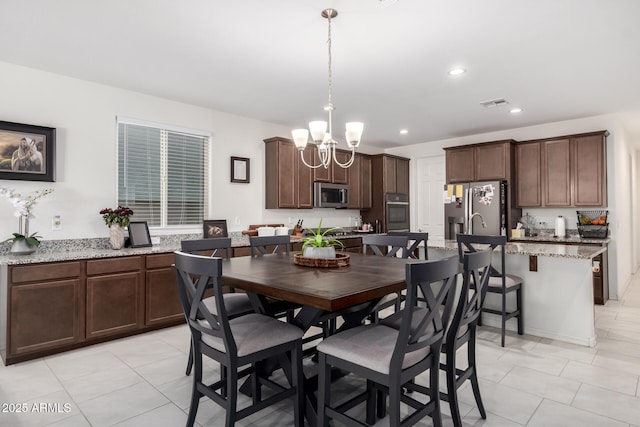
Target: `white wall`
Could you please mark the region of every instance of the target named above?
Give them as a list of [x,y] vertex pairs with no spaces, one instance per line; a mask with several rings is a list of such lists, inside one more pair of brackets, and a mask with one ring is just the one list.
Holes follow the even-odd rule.
[[[443,155],[442,148],[447,147],[508,139],[520,141],[605,130],[610,132],[607,142],[607,184],[609,219],[612,240],[609,246],[610,284],[610,294],[613,299],[619,298],[625,291],[632,273],[639,264],[638,255],[638,239],[633,239],[630,233],[634,219],[631,213],[633,208],[639,206],[640,189],[635,188],[634,180],[640,167],[639,158],[635,145],[639,142],[632,140],[621,125],[617,115],[604,115],[581,119],[550,123],[528,127],[516,128],[504,131],[481,134],[389,149],[384,152],[415,159],[431,156]],[[577,228],[572,221],[575,216],[575,209],[529,209],[522,212],[543,218],[548,221],[558,215],[567,216],[569,228]],[[416,173],[414,169],[416,162],[410,162],[411,183],[415,182]],[[415,186],[411,186],[411,201],[416,200]],[[415,203],[412,207],[412,217],[415,218]],[[640,236],[639,231],[635,230],[636,236]]]
[[[116,207],[116,115],[154,122],[207,131],[212,134],[211,167],[211,189],[209,219],[227,219],[229,231],[245,230],[248,225],[274,221],[287,223],[289,217],[305,219],[305,226],[315,226],[321,216],[327,226],[349,226],[349,217],[357,215],[357,211],[326,209],[281,211],[264,209],[264,139],[276,136],[289,136],[290,129],[281,126],[249,119],[221,112],[106,86],[6,63],[0,62],[0,120],[57,128],[56,170],[56,183],[1,180],[0,185],[15,189],[25,195],[39,188],[54,188],[54,193],[41,200],[34,211],[37,218],[32,220],[30,229],[48,239],[106,237],[108,232],[98,212],[104,207]],[[231,155],[250,158],[250,184],[230,183],[230,159]],[[0,239],[7,238],[18,229],[12,207],[7,200],[0,200]],[[62,231],[51,231],[51,220],[54,215],[61,215]]]

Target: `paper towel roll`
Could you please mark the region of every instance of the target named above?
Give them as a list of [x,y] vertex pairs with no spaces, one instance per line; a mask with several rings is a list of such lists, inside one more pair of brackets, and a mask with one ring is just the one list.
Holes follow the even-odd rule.
[[556,219],[555,226],[555,235],[558,237],[565,237],[566,230],[565,229],[565,220],[562,216],[558,216]]

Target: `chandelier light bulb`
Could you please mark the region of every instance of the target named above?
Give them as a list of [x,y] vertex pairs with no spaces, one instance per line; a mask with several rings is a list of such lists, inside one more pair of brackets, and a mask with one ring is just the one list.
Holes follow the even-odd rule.
[[358,147],[363,132],[364,124],[361,122],[348,122],[345,126],[346,129],[345,134],[346,140],[348,145],[355,148]]
[[311,135],[312,140],[317,144],[321,143],[324,139],[327,131],[327,121],[313,121],[309,123],[309,128]]
[[299,150],[303,150],[306,147],[308,139],[309,133],[310,132],[306,129],[294,129],[296,130],[292,130],[292,137],[294,141],[294,143]]

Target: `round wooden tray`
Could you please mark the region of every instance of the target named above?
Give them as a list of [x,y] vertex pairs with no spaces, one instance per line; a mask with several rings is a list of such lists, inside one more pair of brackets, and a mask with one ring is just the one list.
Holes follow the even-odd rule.
[[310,267],[333,268],[345,267],[349,266],[350,262],[350,255],[345,253],[336,253],[336,258],[311,258],[303,257],[302,254],[294,254],[294,264]]

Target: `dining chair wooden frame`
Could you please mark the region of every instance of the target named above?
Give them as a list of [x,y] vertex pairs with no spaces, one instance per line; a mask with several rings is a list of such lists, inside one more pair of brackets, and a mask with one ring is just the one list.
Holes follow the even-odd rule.
[[[222,257],[224,254],[228,260],[232,257],[231,242],[231,238],[207,238],[205,239],[185,240],[181,241],[181,248],[182,252],[201,255],[205,253],[212,257]],[[236,317],[254,312],[250,299],[245,293],[233,293],[224,293],[225,303],[227,310],[227,314],[230,319]],[[193,365],[193,349],[191,346],[185,375],[190,376]],[[214,297],[209,297],[205,299],[205,304],[215,313],[215,301]]]
[[[431,416],[435,426],[442,426],[442,421],[438,388],[439,382],[439,358],[444,337],[445,324],[438,308],[443,304],[450,308],[454,298],[448,298],[458,275],[459,265],[456,257],[441,260],[406,264],[406,303],[402,312],[395,313],[400,316],[400,328],[396,329],[382,324],[371,324],[354,328],[329,337],[318,345],[319,358],[318,427],[328,427],[330,418],[348,426],[361,426],[365,424],[344,413],[359,404],[366,402],[366,423],[372,425],[375,421],[376,396],[382,393],[389,396],[389,426],[394,427],[412,425],[426,416]],[[330,399],[331,375],[332,368],[338,368],[366,379],[366,390],[333,406]],[[403,391],[403,384],[408,383],[418,375],[429,370],[429,387],[425,394],[430,398],[426,403],[419,401]],[[415,410],[403,419],[400,412],[401,401]],[[422,294],[426,307],[416,307],[418,293]]]
[[429,233],[417,232],[411,232],[389,231],[386,235],[393,236],[406,236],[408,239],[407,258],[412,259],[420,259],[417,253],[420,247],[424,247],[424,259],[427,260],[428,258],[427,242],[429,237]]
[[[408,258],[409,253],[407,249],[409,237],[402,235],[366,235],[362,237],[363,247],[363,254],[367,255],[370,250],[376,256]],[[379,304],[374,308],[370,316],[371,322],[376,323],[379,321],[379,313],[386,308],[393,307],[396,312],[400,310],[404,296],[401,292],[397,292],[395,297],[387,296],[381,300]]]
[[[304,423],[304,399],[302,361],[302,330],[295,326],[261,314],[250,314],[233,319],[228,318],[222,291],[222,259],[189,254],[177,251],[175,255],[175,268],[181,301],[191,334],[194,353],[194,366],[193,387],[187,426],[193,427],[201,397],[208,397],[226,410],[225,427],[232,427],[239,420],[285,399],[292,398],[295,427],[302,427]],[[288,389],[260,375],[254,375],[257,363],[277,356],[290,385]],[[226,368],[226,377],[209,385],[203,382],[203,355],[215,360]],[[252,402],[249,406],[237,410],[238,379],[251,374]],[[205,292],[212,282],[217,314],[212,314],[203,301]],[[272,388],[276,393],[263,400],[261,386]]]

